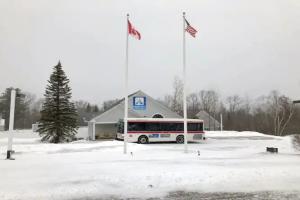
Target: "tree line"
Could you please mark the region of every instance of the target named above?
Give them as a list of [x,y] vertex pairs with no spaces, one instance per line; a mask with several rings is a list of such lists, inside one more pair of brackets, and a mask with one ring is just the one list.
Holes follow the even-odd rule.
[[[38,98],[33,94],[29,92],[24,92],[19,88],[15,88],[17,95],[15,109],[15,118],[14,129],[31,129],[33,124],[38,122],[41,117],[41,113],[40,113],[43,103],[46,100],[43,98]],[[86,126],[88,121],[100,114],[108,110],[117,103],[120,99],[114,99],[112,100],[108,100],[103,102],[101,106],[94,104],[84,100],[80,100],[74,101],[78,114],[77,126]],[[5,89],[5,91],[0,94],[0,117],[5,120],[5,130],[8,130],[9,122],[10,99],[11,91],[14,87],[10,87]]]
[[[38,122],[41,116],[40,110],[41,112],[42,105],[45,100],[44,98],[38,98],[33,94],[29,92],[24,92],[19,88],[15,88],[17,95],[15,109],[15,120],[14,129],[28,129],[32,128],[32,124]],[[97,105],[84,100],[80,100],[74,101],[74,103],[78,113],[78,126],[87,126],[87,121],[111,108],[115,103],[120,100],[116,99],[117,100],[108,100],[103,102],[101,108]],[[5,130],[8,130],[9,122],[10,98],[12,87],[4,89],[6,90],[0,94],[0,118],[2,115],[2,119],[5,119]]]
[[[32,124],[39,120],[40,116],[40,108],[43,100],[37,99],[36,100],[36,96],[28,92],[23,92],[20,88],[16,88],[15,115],[14,129],[26,129],[31,128]],[[4,120],[5,118],[5,130],[8,130],[9,122],[10,108],[11,90],[14,88],[12,87],[8,88],[6,88],[4,92],[0,95],[0,115]]]
[[[215,90],[201,90],[190,93],[187,97],[188,118],[197,118],[196,114],[203,110],[205,111],[220,122],[220,113],[223,117],[223,126],[224,130],[248,131],[254,131],[281,136],[283,135],[299,133],[300,125],[300,107],[294,105],[291,99],[275,90],[271,91],[267,95],[263,95],[255,99],[244,97],[237,95],[222,97]],[[15,129],[31,129],[32,124],[40,121],[42,106],[46,98],[36,98],[36,96],[28,92],[24,92],[17,87],[16,92],[17,93],[15,115]],[[100,114],[108,110],[121,100],[119,99],[111,99],[103,102],[100,108],[96,105],[83,100],[73,102],[78,114],[76,122],[78,126],[86,126],[88,121]],[[171,93],[158,100],[175,112],[181,115],[183,114],[182,98],[183,86],[182,82],[179,78],[175,78],[173,84],[173,89]],[[5,129],[8,130],[9,118],[10,94],[12,88],[7,88],[0,96],[0,114],[5,121]]]
[[[197,118],[196,114],[203,110],[205,111],[217,120],[220,121],[220,116],[222,113],[223,119],[223,124],[224,130],[249,131],[254,131],[281,136],[288,134],[299,134],[300,128],[300,106],[296,106],[291,99],[275,90],[271,91],[267,95],[263,95],[255,99],[251,99],[248,97],[242,97],[238,95],[234,95],[223,98],[215,90],[200,90],[190,93],[187,97],[188,118]],[[163,99],[158,99],[164,104],[172,110],[181,115],[183,112],[182,100],[183,84],[179,78],[175,78],[173,85],[173,90],[171,94],[166,95]]]

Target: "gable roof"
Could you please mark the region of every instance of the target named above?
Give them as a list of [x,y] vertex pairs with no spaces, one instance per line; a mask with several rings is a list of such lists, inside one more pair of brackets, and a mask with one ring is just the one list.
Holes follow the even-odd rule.
[[[116,122],[121,118],[123,118],[124,114],[124,110],[125,98],[123,98],[115,104],[112,108],[101,114],[93,118],[90,122],[100,122],[98,123],[104,122],[108,122],[113,123],[111,122]],[[158,113],[167,115],[167,117],[176,118],[181,118],[181,116],[171,110],[164,105],[160,103],[156,100],[151,97],[140,90],[136,91],[138,92],[133,93],[128,96],[128,100],[130,101],[131,97],[138,95],[139,96],[144,96],[148,99],[147,102],[151,102],[151,104],[154,104],[156,108],[150,111],[154,112],[154,110],[158,110]],[[136,111],[131,108],[131,103],[128,107],[128,117],[132,118],[136,118],[151,117],[149,112],[147,111]]]
[[[124,108],[123,104],[125,104],[121,102],[115,106],[103,113],[98,116],[97,116],[90,121],[101,122],[117,122],[120,118],[120,116],[124,116]],[[128,109],[128,117],[141,117],[140,115],[131,109]]]
[[168,112],[172,112],[172,115],[174,115],[173,119],[174,118],[181,118],[183,117],[173,111],[169,108],[163,104],[158,101],[154,99],[150,96],[143,92],[143,91],[140,90],[135,93],[136,94],[140,94],[138,95],[146,96],[157,106],[163,111]]

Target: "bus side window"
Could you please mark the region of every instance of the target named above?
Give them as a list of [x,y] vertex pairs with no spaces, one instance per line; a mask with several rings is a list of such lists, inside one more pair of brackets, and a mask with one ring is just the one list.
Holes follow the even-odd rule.
[[145,123],[143,122],[131,122],[129,123],[128,124],[128,131],[144,131],[145,129]]
[[200,124],[196,123],[189,123],[188,126],[188,130],[191,131],[199,131],[199,126],[198,125]]
[[184,124],[182,123],[175,123],[176,127],[176,131],[183,131],[184,129]]
[[188,131],[194,131],[193,123],[188,123]]
[[160,131],[169,131],[169,128],[168,123],[160,123]]
[[167,128],[166,126],[167,130],[172,131],[177,131],[178,129],[177,123],[166,123]]
[[160,124],[158,123],[146,123],[145,126],[145,130],[148,131],[160,131]]
[[144,131],[145,129],[145,123],[143,122],[141,123],[136,123],[136,130],[139,131]]
[[203,131],[203,123],[189,123],[188,126],[188,130],[191,131]]

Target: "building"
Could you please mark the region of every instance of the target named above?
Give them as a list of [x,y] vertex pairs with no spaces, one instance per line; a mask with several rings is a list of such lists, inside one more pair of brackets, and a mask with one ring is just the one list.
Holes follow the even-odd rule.
[[218,121],[213,117],[206,112],[206,111],[203,110],[201,111],[200,112],[196,114],[197,118],[198,118],[204,121],[204,130],[208,130],[212,131],[219,130],[221,129],[221,125],[219,121]]
[[[128,96],[128,117],[131,118],[182,118],[182,117],[165,106],[140,90]],[[117,131],[117,123],[124,118],[124,99],[122,99],[114,106],[110,109],[89,121],[88,124],[88,130],[89,138],[93,140],[96,139],[111,139],[115,138]]]

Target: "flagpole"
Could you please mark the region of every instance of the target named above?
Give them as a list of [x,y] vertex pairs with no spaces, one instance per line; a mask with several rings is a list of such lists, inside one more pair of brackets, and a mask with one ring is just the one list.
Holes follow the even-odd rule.
[[186,54],[185,33],[185,12],[183,12],[183,105],[184,123],[184,152],[187,153],[188,151],[187,143],[188,139],[187,126],[187,113],[186,96]]
[[123,93],[125,93],[124,112],[124,154],[127,154],[127,148],[128,130],[127,126],[128,128],[128,38],[129,34],[128,27],[129,14],[127,14],[127,19],[126,23],[127,27],[126,44],[126,53],[125,70],[125,89],[124,87],[125,92]]
[[220,115],[220,120],[221,126],[220,129],[222,133],[223,131],[223,121],[222,112]]
[[13,137],[14,122],[15,108],[16,91],[17,90],[13,89],[11,91],[10,107],[10,111],[9,126],[9,131],[8,142],[7,155],[7,159],[9,159],[13,160],[13,158],[11,158],[11,155],[13,151],[12,149]]

